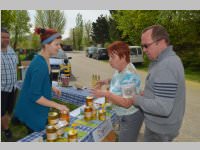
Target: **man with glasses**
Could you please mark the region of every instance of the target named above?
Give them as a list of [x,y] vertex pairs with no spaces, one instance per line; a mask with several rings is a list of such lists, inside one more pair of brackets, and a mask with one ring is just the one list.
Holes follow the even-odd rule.
[[12,137],[12,133],[9,128],[9,123],[11,116],[15,103],[15,88],[14,86],[17,80],[17,68],[18,58],[16,54],[13,49],[9,46],[10,41],[10,37],[9,33],[6,29],[2,28],[1,29],[1,52],[0,50],[1,56],[1,126],[2,130],[5,134],[5,136],[7,139],[7,140],[11,138]]
[[139,95],[135,95],[132,102],[135,106],[139,106],[143,110],[145,118],[145,126],[144,141],[155,142],[167,142],[171,141],[178,135],[182,122],[185,110],[185,88],[184,69],[182,63],[180,59],[173,50],[173,46],[169,43],[169,36],[165,28],[159,25],[154,25],[144,29],[142,33],[141,40],[143,50],[151,61],[149,68],[148,74],[146,78],[144,92],[143,96]]

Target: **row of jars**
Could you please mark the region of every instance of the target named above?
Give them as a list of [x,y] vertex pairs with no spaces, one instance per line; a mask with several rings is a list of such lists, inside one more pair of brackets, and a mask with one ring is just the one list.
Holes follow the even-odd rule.
[[104,108],[105,107],[100,107],[100,109],[98,109],[94,106],[93,101],[93,97],[91,96],[87,96],[86,99],[86,105],[84,109],[84,120],[88,121],[92,120],[96,120],[98,116],[98,119],[102,121],[106,120],[106,112]]
[[[69,123],[70,119],[69,112],[63,111],[60,115],[56,112],[49,112],[48,117],[48,125],[46,127],[46,132],[47,142],[53,142],[62,137],[65,133],[65,129]],[[68,141],[70,142],[74,142],[78,140],[78,131],[73,128],[68,132],[67,137],[68,135]]]

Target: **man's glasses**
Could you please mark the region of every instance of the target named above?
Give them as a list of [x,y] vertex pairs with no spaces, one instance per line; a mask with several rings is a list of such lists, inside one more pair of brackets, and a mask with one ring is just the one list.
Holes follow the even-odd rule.
[[146,44],[142,44],[141,46],[142,48],[146,48],[146,49],[153,44],[158,41],[162,39],[157,39],[159,40],[156,40],[150,43]]

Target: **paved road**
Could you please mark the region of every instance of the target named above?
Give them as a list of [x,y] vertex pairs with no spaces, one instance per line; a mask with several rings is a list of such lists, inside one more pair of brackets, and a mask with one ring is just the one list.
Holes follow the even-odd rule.
[[[200,83],[198,83],[190,81],[186,81],[186,110],[183,122],[182,128],[181,128],[179,136],[174,140],[176,141],[196,141],[200,142]],[[70,84],[72,85],[76,82],[80,83],[86,87],[91,87],[91,80],[92,74],[99,74],[102,80],[103,79],[111,77],[114,71],[110,66],[108,63],[92,59],[85,56],[85,53],[81,52],[68,52],[67,55],[72,57],[71,63],[72,65],[72,73],[73,75],[72,80]],[[143,71],[138,70],[139,74],[141,75],[142,81],[142,87],[144,87],[144,83],[145,79],[147,73]],[[142,139],[144,132],[144,126],[143,126],[141,131],[140,132],[140,136],[139,140],[142,141]]]

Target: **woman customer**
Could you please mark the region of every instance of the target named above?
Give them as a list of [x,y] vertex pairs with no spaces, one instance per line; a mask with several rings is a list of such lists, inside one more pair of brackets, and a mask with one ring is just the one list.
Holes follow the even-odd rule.
[[61,91],[55,87],[52,87],[52,83],[50,74],[51,70],[49,61],[49,57],[53,55],[57,55],[59,49],[60,49],[61,38],[61,34],[52,29],[48,29],[36,28],[34,32],[40,35],[42,48],[40,53],[34,57],[29,66],[26,74],[22,88],[20,93],[19,98],[16,104],[14,114],[14,118],[18,119],[18,120],[26,125],[29,131],[29,133],[35,131],[39,131],[44,130],[46,125],[48,116],[49,108],[53,108],[57,109],[61,111],[70,111],[65,105],[62,105],[51,100],[52,98],[52,91],[59,95],[61,94]]
[[[126,142],[137,141],[138,134],[143,122],[143,114],[140,109],[133,106],[131,101],[128,99],[133,97],[132,96],[132,95],[139,92],[140,86],[140,78],[136,71],[136,70],[132,63],[130,63],[130,50],[127,44],[121,41],[117,41],[113,43],[108,47],[109,62],[112,68],[116,69],[116,71],[111,79],[102,80],[98,82],[97,81],[96,88],[95,88],[91,90],[92,94],[96,97],[106,97],[113,104],[113,108],[119,118],[119,126],[120,124],[119,133],[119,142]],[[107,84],[111,85],[110,86],[110,90],[109,91],[105,91],[101,90],[101,87]]]

